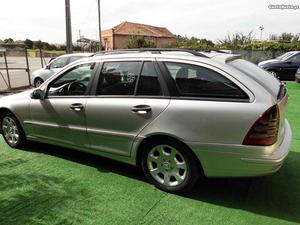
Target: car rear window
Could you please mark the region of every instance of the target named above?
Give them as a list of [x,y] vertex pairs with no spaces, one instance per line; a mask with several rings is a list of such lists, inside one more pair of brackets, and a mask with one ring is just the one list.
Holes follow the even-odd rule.
[[215,71],[201,66],[189,64],[182,63],[166,62],[165,65],[175,82],[180,95],[180,96],[195,97],[217,98],[238,99],[248,99],[249,97],[235,84],[224,76],[220,74]]
[[241,59],[237,59],[233,61],[231,61],[227,64],[238,70],[252,78],[254,80],[261,85],[262,85],[276,100],[278,95],[281,84],[281,82],[276,78],[266,71],[262,69],[256,65],[248,61]]

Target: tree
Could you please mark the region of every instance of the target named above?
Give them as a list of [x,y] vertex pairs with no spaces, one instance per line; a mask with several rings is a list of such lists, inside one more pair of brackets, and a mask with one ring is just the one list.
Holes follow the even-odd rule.
[[294,36],[292,33],[283,32],[279,38],[281,41],[291,42]]
[[7,38],[9,39],[4,39],[4,43],[13,43],[15,41],[11,38]]
[[42,47],[42,41],[40,40],[38,41],[33,41],[33,48],[36,49],[41,49]]
[[241,32],[233,34],[233,35],[228,34],[228,35],[223,39],[218,40],[219,45],[226,48],[231,49],[238,49],[240,46],[250,44],[254,40],[254,36],[253,31],[252,31],[247,34],[241,33]]
[[276,34],[270,34],[269,39],[270,40],[274,41],[278,41],[279,40],[279,36]]
[[28,49],[32,49],[33,47],[33,41],[29,40],[31,39],[26,39],[24,42],[26,48]]
[[176,35],[177,42],[176,46],[180,48],[186,48],[197,49],[201,49],[206,50],[214,48],[215,44],[211,41],[206,39],[201,39],[194,37],[189,38],[185,36],[185,37],[178,35],[177,37]]
[[151,48],[156,47],[154,42],[152,40],[148,39],[143,36],[137,35],[131,35],[126,41],[124,45],[125,50],[126,49],[139,48]]

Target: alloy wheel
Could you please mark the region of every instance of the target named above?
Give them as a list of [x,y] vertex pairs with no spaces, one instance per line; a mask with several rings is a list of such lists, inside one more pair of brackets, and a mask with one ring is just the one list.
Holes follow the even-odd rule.
[[161,184],[168,187],[172,187],[177,186],[183,183],[187,176],[187,164],[184,158],[180,152],[175,148],[171,146],[167,145],[158,145],[153,148],[150,151],[147,158],[147,164],[149,172],[154,179]]
[[2,121],[2,128],[3,134],[6,140],[12,145],[17,145],[20,139],[20,133],[18,129],[18,127],[16,123],[13,118],[6,116],[8,117],[4,117]]

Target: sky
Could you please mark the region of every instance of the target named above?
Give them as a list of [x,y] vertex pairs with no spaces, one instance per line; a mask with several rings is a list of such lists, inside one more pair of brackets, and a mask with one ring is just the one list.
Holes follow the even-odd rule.
[[[300,5],[300,0],[252,0],[251,1],[242,0],[171,0],[167,1],[161,0],[101,0],[101,21],[102,29],[112,28],[122,22],[127,21],[141,23],[168,28],[172,33],[190,37],[195,36],[199,38],[204,38],[216,41],[225,37],[228,33],[231,34],[238,32],[248,33],[252,30],[258,40],[261,34],[259,27],[263,25],[264,29],[262,34],[263,38],[268,38],[270,34],[279,34],[283,32],[300,33],[300,9],[281,10],[269,9],[269,4],[287,4]],[[23,40],[27,38],[34,40],[40,40],[52,43],[65,43],[65,0],[0,0],[0,39],[11,38],[15,40]],[[98,39],[98,25],[97,0],[71,0],[72,31],[73,43],[79,38],[79,30],[85,37],[93,39]]]

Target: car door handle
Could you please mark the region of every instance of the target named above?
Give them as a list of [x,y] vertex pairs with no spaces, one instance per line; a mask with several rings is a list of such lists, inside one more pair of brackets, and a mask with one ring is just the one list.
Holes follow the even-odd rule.
[[148,113],[151,112],[152,108],[148,105],[139,105],[135,106],[130,110],[134,113],[143,115]]
[[84,108],[84,106],[80,103],[75,103],[71,105],[70,108],[72,110],[78,112],[83,110]]

